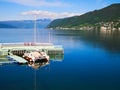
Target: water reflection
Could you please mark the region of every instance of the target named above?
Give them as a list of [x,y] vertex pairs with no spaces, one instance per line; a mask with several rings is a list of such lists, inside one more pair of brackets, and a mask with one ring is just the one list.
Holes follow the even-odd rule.
[[38,62],[34,63],[30,62],[29,61],[28,66],[34,68],[34,90],[37,90],[37,77],[38,79],[37,74],[37,70],[48,65],[49,65],[49,69],[48,67],[50,73],[50,62],[53,61],[62,61],[64,57],[64,55],[62,54],[51,54],[50,55],[49,54],[50,60],[46,62]]
[[95,30],[91,31],[84,31],[84,38],[83,39],[95,45],[96,46],[102,47],[107,50],[113,52],[120,52],[120,31],[114,30],[116,31],[108,30]]
[[[61,30],[63,31],[57,30],[59,31],[54,31],[54,35],[55,35],[57,36],[52,39],[57,38],[62,38],[60,39],[64,41],[59,42],[61,41],[58,42],[63,43],[64,46],[68,47],[68,43],[69,43],[69,46],[71,46],[75,47],[75,44],[79,44],[79,46],[82,45],[78,43],[82,43],[80,42],[85,43],[84,46],[88,44],[93,46],[96,47],[104,49],[110,52],[120,52],[120,30]],[[69,42],[67,42],[68,40]]]
[[34,69],[38,69],[45,66],[49,64],[48,60],[47,62],[35,62],[37,63],[30,62],[29,61],[28,66],[34,68]]

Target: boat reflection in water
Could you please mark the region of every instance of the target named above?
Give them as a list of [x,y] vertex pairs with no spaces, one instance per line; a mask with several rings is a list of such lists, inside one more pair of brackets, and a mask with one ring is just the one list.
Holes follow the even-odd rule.
[[30,62],[29,61],[28,66],[33,68],[36,69],[43,67],[49,64],[49,61],[45,61],[47,62],[34,62],[36,63]]
[[[31,62],[28,63],[28,66],[34,68],[34,90],[37,90],[37,75],[36,77],[37,73],[37,70],[48,65],[50,66],[50,63],[52,61],[62,61],[64,57],[64,55],[62,54],[58,54],[54,55],[56,54],[51,54],[50,56],[49,54],[50,60],[46,61],[43,61]],[[49,66],[49,71],[50,69],[50,68]]]

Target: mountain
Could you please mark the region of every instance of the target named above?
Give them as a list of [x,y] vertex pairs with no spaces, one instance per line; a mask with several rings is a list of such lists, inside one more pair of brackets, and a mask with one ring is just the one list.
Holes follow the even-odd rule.
[[[0,21],[0,28],[33,28],[34,26],[34,21],[32,20],[16,20],[18,21],[12,20],[14,21]],[[37,22],[37,28],[44,28],[52,21],[49,19],[39,19],[35,22]]]
[[113,4],[109,6],[99,10],[95,10],[84,14],[79,16],[75,16],[67,18],[61,19],[57,19],[53,21],[47,26],[48,28],[63,29],[70,28],[77,29],[90,28],[88,29],[93,28],[91,29],[98,27],[99,27],[99,28],[103,26],[106,27],[108,26],[108,28],[111,24],[112,28],[119,28],[120,26],[120,3],[116,4]]
[[0,23],[0,28],[5,28],[3,27],[10,28],[16,28],[16,27],[9,25],[4,24]]

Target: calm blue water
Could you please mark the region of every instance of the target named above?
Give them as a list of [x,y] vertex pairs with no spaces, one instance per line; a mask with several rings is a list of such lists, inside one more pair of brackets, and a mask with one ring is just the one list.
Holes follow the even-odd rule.
[[[64,58],[63,58],[59,60],[55,59],[51,59],[50,64],[45,66],[38,69],[37,70],[27,65],[21,65],[13,64],[1,65],[0,68],[0,90],[120,90],[120,31],[114,31],[110,32],[102,31],[81,31],[69,30],[67,31],[38,29],[37,34],[37,41],[42,42],[48,42],[49,33],[50,31],[50,41],[55,44],[59,44],[63,45],[64,49]],[[29,42],[33,41],[33,30],[31,29],[0,29],[0,41],[1,43],[12,42]]]

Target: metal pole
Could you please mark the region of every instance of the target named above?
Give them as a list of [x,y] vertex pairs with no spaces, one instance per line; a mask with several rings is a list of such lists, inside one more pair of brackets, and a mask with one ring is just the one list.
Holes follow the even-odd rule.
[[36,24],[36,20],[37,16],[35,14],[34,21],[34,43],[36,43],[36,33],[37,29]]
[[49,44],[51,42],[50,39],[50,30],[49,33]]

